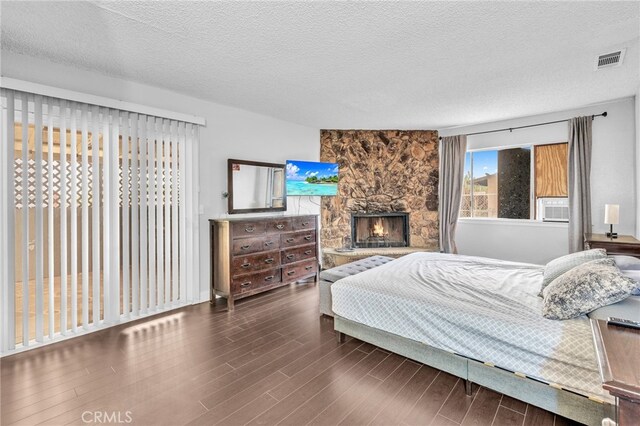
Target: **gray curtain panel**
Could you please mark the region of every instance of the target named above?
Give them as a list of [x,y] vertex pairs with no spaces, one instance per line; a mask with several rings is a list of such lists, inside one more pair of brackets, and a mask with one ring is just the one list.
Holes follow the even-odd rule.
[[584,250],[584,234],[592,231],[591,212],[591,203],[590,180],[592,144],[592,117],[587,117],[577,117],[569,120],[568,158],[568,181],[569,217],[569,249],[570,253]]
[[466,135],[443,137],[440,144],[439,187],[439,231],[440,251],[447,253],[457,253],[457,248],[455,242],[455,232],[461,203],[464,169],[464,165],[467,143]]

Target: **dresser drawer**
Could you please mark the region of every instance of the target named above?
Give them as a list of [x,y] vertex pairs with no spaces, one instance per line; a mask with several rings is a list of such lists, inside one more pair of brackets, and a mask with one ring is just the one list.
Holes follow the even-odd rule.
[[316,254],[316,248],[315,244],[311,245],[282,250],[282,257],[281,262],[284,264],[301,261],[302,260],[309,259],[317,257]]
[[251,272],[267,269],[271,269],[275,267],[279,267],[281,263],[280,251],[271,251],[250,255],[244,255],[235,256],[232,261],[232,270],[234,276]]
[[240,238],[249,237],[255,235],[260,235],[265,233],[266,225],[264,221],[240,221],[231,223],[232,231],[233,238]]
[[278,235],[269,236],[265,236],[249,238],[244,238],[233,240],[232,247],[232,254],[235,256],[249,254],[264,251],[276,250],[280,248],[280,239]]
[[283,282],[294,281],[302,277],[312,274],[316,273],[318,269],[318,265],[317,260],[313,259],[314,260],[288,265],[284,265],[282,269],[282,278]]
[[273,269],[264,271],[232,278],[231,289],[232,294],[236,295],[257,290],[261,288],[282,282],[280,269]]
[[305,216],[293,218],[293,230],[297,230],[314,229],[316,228],[316,220],[315,216]]
[[315,231],[311,231],[307,232],[303,231],[303,232],[292,233],[281,235],[281,248],[292,247],[311,243],[316,241]]
[[273,219],[266,222],[266,233],[275,233],[288,232],[293,230],[293,220],[290,218],[284,218],[280,219]]

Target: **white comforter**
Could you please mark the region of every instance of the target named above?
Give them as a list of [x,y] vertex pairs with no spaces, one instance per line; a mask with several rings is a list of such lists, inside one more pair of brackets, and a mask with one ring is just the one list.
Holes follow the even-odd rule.
[[340,280],[332,285],[333,311],[341,317],[471,358],[485,362],[590,396],[612,401],[601,387],[589,322],[586,316],[571,320],[559,321],[545,319],[541,314],[542,299],[537,296],[542,280],[543,266],[502,261],[484,258],[434,253],[414,253],[367,271]]

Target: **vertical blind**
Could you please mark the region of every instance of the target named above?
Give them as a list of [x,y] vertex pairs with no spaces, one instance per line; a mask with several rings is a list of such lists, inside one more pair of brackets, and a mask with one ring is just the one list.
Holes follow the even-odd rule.
[[0,179],[2,208],[0,212],[1,344],[3,354],[135,318],[182,306],[194,299],[197,283],[192,276],[197,260],[194,234],[197,200],[195,165],[200,126],[179,121],[10,90],[2,88],[2,149],[0,153]]

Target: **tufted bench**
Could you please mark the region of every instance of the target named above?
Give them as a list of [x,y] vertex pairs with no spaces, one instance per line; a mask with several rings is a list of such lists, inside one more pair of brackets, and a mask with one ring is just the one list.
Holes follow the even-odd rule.
[[377,255],[322,271],[319,276],[320,279],[319,284],[320,297],[319,306],[320,315],[324,314],[329,316],[333,316],[331,290],[331,285],[338,280],[377,267],[395,259],[390,257]]

